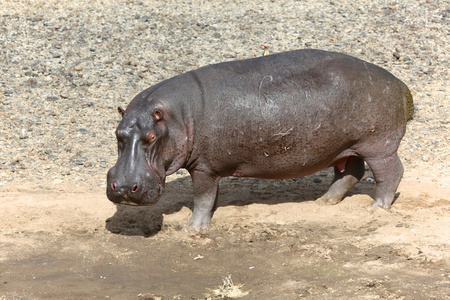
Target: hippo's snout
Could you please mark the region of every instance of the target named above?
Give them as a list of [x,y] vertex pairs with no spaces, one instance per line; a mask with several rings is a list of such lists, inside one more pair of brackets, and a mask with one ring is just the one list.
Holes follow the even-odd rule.
[[120,204],[135,205],[153,205],[158,201],[163,191],[164,184],[156,181],[149,173],[143,175],[141,180],[128,180],[123,176],[117,176],[113,167],[108,173],[107,188],[107,196],[110,201]]
[[116,203],[124,203],[133,205],[142,198],[141,193],[141,186],[137,183],[131,186],[123,185],[118,185],[118,183],[112,182],[109,187],[110,190],[108,194],[108,198],[112,201]]

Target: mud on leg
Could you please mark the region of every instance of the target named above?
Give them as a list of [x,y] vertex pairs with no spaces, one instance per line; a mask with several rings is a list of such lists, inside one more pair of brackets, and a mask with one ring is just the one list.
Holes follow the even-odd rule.
[[205,232],[208,230],[213,211],[216,207],[220,177],[215,176],[199,171],[192,171],[191,174],[194,190],[194,206],[193,213],[189,222],[185,225],[184,230],[188,232]]
[[331,185],[327,193],[315,201],[319,204],[323,204],[332,205],[339,203],[344,197],[347,192],[352,189],[355,184],[363,177],[365,171],[364,164],[364,160],[360,158],[355,156],[351,156],[346,161],[344,170],[339,170],[339,168],[335,166],[334,169],[335,175]]

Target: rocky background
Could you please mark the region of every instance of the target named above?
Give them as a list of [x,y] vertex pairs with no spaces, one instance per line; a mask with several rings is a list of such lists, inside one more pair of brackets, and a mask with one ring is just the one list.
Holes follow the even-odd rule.
[[114,131],[120,119],[116,109],[118,105],[126,106],[138,92],[162,80],[208,64],[255,57],[263,55],[263,45],[267,45],[272,53],[303,48],[316,48],[343,52],[382,66],[404,81],[412,90],[416,108],[415,118],[409,123],[400,151],[406,170],[414,169],[441,177],[450,176],[450,116],[449,75],[450,1],[435,0],[419,1],[372,0],[352,1],[341,0],[269,1],[141,1],[105,0],[101,1],[7,0],[0,3],[0,186],[19,184],[23,182],[49,185],[63,182],[98,187],[105,186],[107,169],[114,164],[116,157],[116,145]]

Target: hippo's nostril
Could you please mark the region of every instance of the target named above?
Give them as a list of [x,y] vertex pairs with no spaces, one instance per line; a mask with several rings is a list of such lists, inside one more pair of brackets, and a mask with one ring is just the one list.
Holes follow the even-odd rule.
[[138,186],[139,185],[135,184],[132,189],[132,191],[133,193],[137,191],[138,190]]
[[111,186],[112,190],[116,190],[116,185],[113,183],[111,183]]

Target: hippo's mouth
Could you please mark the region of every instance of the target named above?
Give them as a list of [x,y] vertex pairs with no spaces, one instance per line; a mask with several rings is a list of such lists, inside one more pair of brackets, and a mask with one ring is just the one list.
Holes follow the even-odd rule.
[[[123,205],[134,206],[151,206],[157,203],[160,197],[159,196],[150,198],[145,197],[144,200],[136,201],[138,200],[132,199],[128,199],[130,198],[126,195],[127,196],[120,198],[122,199],[117,199],[117,198],[111,201],[117,204]],[[152,200],[147,200],[150,199]]]
[[139,204],[132,202],[124,200],[123,200],[119,202],[116,202],[116,204],[128,205],[133,206],[145,206],[145,204]]
[[116,204],[122,205],[135,206],[151,206],[155,204],[156,204],[157,200],[156,201],[148,202],[136,202],[124,200],[119,200],[121,201],[111,201],[114,202]]

